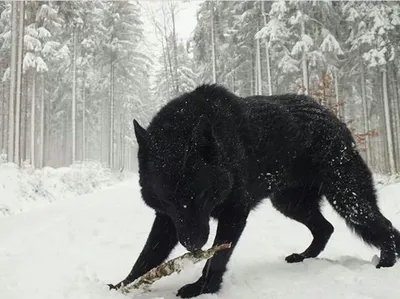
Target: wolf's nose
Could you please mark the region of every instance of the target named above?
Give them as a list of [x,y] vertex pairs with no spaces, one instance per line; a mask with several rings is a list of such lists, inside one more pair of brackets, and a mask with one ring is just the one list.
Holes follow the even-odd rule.
[[196,251],[197,250],[201,248],[194,242],[192,242],[189,238],[185,238],[187,239],[182,240],[182,245],[190,252]]

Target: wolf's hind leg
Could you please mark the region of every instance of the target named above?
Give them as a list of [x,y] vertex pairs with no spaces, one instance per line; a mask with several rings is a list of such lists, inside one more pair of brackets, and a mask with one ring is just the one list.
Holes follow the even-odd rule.
[[317,188],[302,187],[300,188],[290,188],[274,194],[271,200],[274,207],[284,215],[305,225],[310,231],[312,233],[313,239],[308,248],[301,253],[294,253],[286,257],[286,262],[291,263],[300,262],[307,258],[312,258],[318,256],[324,249],[334,229],[332,225],[324,217],[320,211],[320,206],[321,196]]

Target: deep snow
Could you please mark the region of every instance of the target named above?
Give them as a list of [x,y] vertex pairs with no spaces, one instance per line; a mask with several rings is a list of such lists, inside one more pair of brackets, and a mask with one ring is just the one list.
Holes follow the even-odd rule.
[[[106,283],[115,283],[126,276],[143,246],[153,219],[153,212],[144,205],[140,197],[136,175],[133,178],[101,191],[46,205],[39,208],[0,219],[0,299],[62,299],[175,298],[176,291],[185,284],[194,281],[199,277],[203,263],[185,268],[179,275],[174,274],[155,283],[149,293],[137,292],[125,295],[107,289]],[[325,250],[318,259],[308,260],[299,264],[287,264],[284,260],[285,255],[301,251],[309,245],[311,236],[305,227],[286,218],[273,209],[267,199],[257,210],[251,213],[247,226],[229,264],[222,289],[218,295],[204,295],[198,298],[258,298],[311,299],[315,298],[334,299],[397,299],[400,295],[398,284],[400,273],[400,261],[393,268],[376,270],[371,260],[378,251],[368,247],[352,234],[328,205],[324,206],[324,213],[335,227],[335,231]],[[379,186],[380,203],[384,214],[400,229],[400,183],[383,187]],[[215,231],[214,222],[207,247],[211,244]],[[183,253],[184,249],[180,246],[173,252],[173,256]]]

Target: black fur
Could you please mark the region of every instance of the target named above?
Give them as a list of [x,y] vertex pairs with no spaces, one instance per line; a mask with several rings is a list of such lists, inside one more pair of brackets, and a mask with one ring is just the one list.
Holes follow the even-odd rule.
[[206,263],[202,275],[198,281],[180,289],[178,295],[182,297],[193,297],[203,293],[213,293],[219,290],[228,261],[244,229],[249,212],[265,198],[270,197],[275,208],[287,216],[307,226],[314,237],[310,246],[303,253],[294,253],[286,258],[287,262],[299,262],[306,258],[316,257],[325,247],[333,231],[333,227],[320,212],[321,199],[324,195],[333,207],[364,241],[381,249],[380,261],[377,267],[391,267],[396,261],[396,251],[400,252],[400,234],[381,213],[378,207],[371,173],[357,151],[351,133],[329,110],[304,95],[259,96],[240,98],[217,85],[204,85],[171,101],[158,112],[146,130],[135,121],[135,132],[139,145],[138,153],[141,191],[144,200],[156,213],[155,220],[147,241],[131,272],[116,288],[129,283],[165,260],[178,242],[190,250],[201,248],[208,239],[210,216],[219,220],[214,245],[232,241],[232,249],[222,251]]

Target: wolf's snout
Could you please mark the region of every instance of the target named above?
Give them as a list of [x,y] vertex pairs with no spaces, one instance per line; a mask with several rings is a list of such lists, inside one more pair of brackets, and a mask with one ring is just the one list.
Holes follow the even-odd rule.
[[192,252],[201,249],[206,243],[208,239],[209,232],[209,228],[207,224],[203,225],[205,226],[196,226],[194,230],[188,230],[187,227],[181,227],[178,231],[178,237],[179,241],[188,251]]
[[182,244],[187,250],[191,252],[201,249],[201,247],[198,243],[197,245],[198,242],[193,242],[188,238],[185,239],[181,241]]
[[188,251],[192,252],[198,250],[200,250],[205,244],[207,240],[207,238],[202,237],[198,236],[200,237],[195,237],[191,238],[191,237],[182,238],[180,241],[180,242]]

